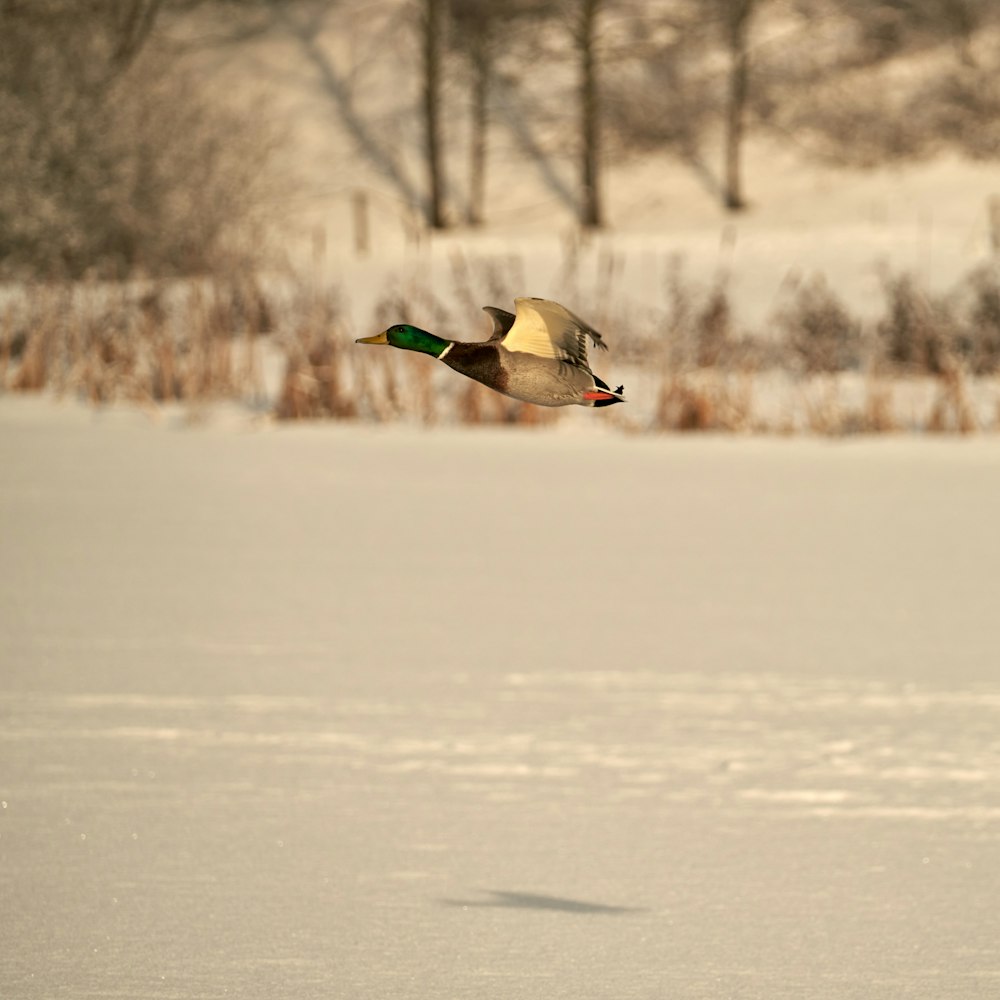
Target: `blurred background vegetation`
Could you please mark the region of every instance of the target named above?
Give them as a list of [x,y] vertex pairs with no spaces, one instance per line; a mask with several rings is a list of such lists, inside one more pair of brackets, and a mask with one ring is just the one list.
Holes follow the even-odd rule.
[[[279,416],[392,417],[408,410],[431,422],[447,410],[462,419],[532,419],[524,409],[466,392],[443,408],[426,377],[389,358],[348,359],[332,331],[343,321],[336,295],[297,285],[281,289],[261,277],[282,255],[281,228],[312,196],[296,170],[301,148],[294,109],[275,101],[254,61],[268,44],[285,46],[284,73],[310,75],[313,100],[327,101],[329,131],[368,172],[366,184],[349,186],[355,221],[335,236],[364,255],[371,198],[389,198],[417,244],[428,231],[490,226],[497,186],[490,183],[502,124],[584,234],[614,224],[607,207],[613,167],[651,154],[672,159],[697,175],[724,215],[759,204],[744,171],[744,147],[756,137],[792,151],[797,161],[853,171],[949,156],[981,161],[1000,159],[1000,3],[978,0],[0,0],[0,280],[17,289],[0,311],[0,383],[21,390],[51,385],[101,401],[122,397],[153,402],[238,396],[258,402],[267,396],[256,337],[275,334],[285,369],[268,402]],[[802,375],[920,373],[936,377],[960,414],[964,375],[994,376],[1000,366],[1000,291],[994,258],[948,295],[931,295],[910,274],[883,273],[881,316],[864,321],[821,279],[799,281],[774,318],[770,338],[754,338],[736,321],[724,281],[701,289],[668,268],[663,306],[615,341],[623,356],[663,372],[651,425],[720,428],[754,426],[746,393],[728,375],[781,367]],[[452,293],[464,309],[522,292],[523,277],[466,260],[458,262]],[[448,304],[431,290],[386,289],[376,320],[404,315],[417,302],[447,333],[456,326]],[[881,391],[869,380],[862,428],[900,425],[882,411]],[[961,430],[1000,422],[1000,402],[994,415],[947,418]],[[687,377],[705,368],[725,374],[709,391]],[[994,205],[993,252],[1000,250],[1000,207]],[[571,273],[577,252],[569,242],[565,270]],[[175,278],[209,281],[170,288]],[[612,286],[613,260],[599,286]]]
[[252,225],[266,197],[267,162],[277,134],[265,123],[229,105],[200,80],[180,49],[158,35],[160,25],[192,15],[200,5],[172,0],[4,0],[0,5],[0,128],[5,138],[0,170],[0,268],[6,276],[76,277],[92,271],[105,275],[198,273],[222,264],[235,228]]
[[[0,169],[0,275],[52,276],[198,273],[231,263],[233,253],[257,246],[281,193],[273,156],[285,137],[280,115],[213,78],[208,57],[278,35],[296,42],[302,59],[327,72],[331,91],[350,86],[334,69],[323,40],[396,50],[400,67],[394,98],[419,128],[412,141],[423,164],[419,181],[401,167],[399,150],[349,92],[339,94],[342,118],[371,168],[431,228],[488,222],[489,131],[496,104],[515,102],[524,130],[555,133],[559,150],[575,150],[577,184],[570,196],[580,225],[598,228],[606,223],[604,166],[636,152],[658,150],[689,163],[715,185],[721,203],[735,212],[747,206],[741,151],[748,133],[765,133],[820,161],[857,167],[926,158],[947,149],[981,160],[1000,157],[1000,3],[985,0],[374,0],[0,0],[0,130],[6,139]],[[448,178],[446,163],[464,162],[463,178]],[[376,27],[389,16],[393,31]]]

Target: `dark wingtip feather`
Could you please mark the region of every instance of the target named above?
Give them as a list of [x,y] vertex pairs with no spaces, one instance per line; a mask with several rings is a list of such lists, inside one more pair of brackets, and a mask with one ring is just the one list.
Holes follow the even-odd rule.
[[491,318],[493,322],[493,329],[490,340],[502,339],[510,330],[517,317],[513,314],[497,307],[488,306],[484,306],[483,309]]
[[595,347],[606,352],[609,349],[607,344],[604,341],[600,333],[589,328],[584,331],[588,334]]

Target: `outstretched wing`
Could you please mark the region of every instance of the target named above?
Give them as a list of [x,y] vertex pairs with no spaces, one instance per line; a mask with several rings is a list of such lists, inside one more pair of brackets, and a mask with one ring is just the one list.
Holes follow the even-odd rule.
[[490,306],[485,306],[483,310],[489,314],[493,322],[493,331],[488,342],[493,341],[502,340],[510,330],[516,319],[515,315],[505,310]]
[[555,359],[589,371],[587,356],[587,343],[588,337],[597,348],[607,349],[600,334],[560,304],[544,299],[523,297],[515,299],[516,313],[515,322],[503,339],[503,345],[507,350],[532,354],[539,357]]

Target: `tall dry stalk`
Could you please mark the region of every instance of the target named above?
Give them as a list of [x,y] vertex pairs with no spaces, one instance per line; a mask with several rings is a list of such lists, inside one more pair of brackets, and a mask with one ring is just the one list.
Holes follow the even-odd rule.
[[752,379],[745,375],[734,383],[719,371],[704,370],[697,373],[676,373],[665,375],[661,384],[651,429],[662,431],[746,431],[754,428]]
[[969,434],[977,431],[979,426],[969,394],[966,377],[961,367],[953,360],[949,360],[944,366],[939,379],[939,390],[927,419],[926,430],[933,432],[957,432],[963,434]]
[[307,419],[321,417],[341,419],[357,417],[359,410],[356,395],[349,387],[344,370],[346,363],[344,357],[346,337],[341,332],[339,304],[334,296],[310,296],[307,292],[306,300],[298,305],[303,311],[284,338],[285,370],[274,412],[279,419]]
[[198,283],[185,283],[170,303],[165,288],[139,283],[26,286],[5,312],[0,349],[5,384],[14,390],[33,391],[49,388],[61,394],[73,393],[98,405],[119,400],[144,402],[199,401],[227,398],[258,399],[263,390],[259,352],[261,330],[246,324],[238,333],[217,307],[235,293],[229,284],[216,280],[207,290]]

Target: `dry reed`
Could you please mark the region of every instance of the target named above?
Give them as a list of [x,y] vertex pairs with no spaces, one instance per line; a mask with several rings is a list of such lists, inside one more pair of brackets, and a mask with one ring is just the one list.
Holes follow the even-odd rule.
[[247,313],[246,296],[251,294],[262,311],[260,289],[236,284],[188,282],[181,286],[136,281],[122,284],[28,285],[8,303],[0,330],[0,354],[5,386],[17,391],[37,391],[48,388],[60,395],[71,394],[98,404],[125,401],[155,403],[174,401],[205,401],[234,398],[253,403],[264,395],[258,344],[264,312]]
[[[234,400],[283,420],[315,419],[405,421],[424,425],[487,424],[550,425],[561,412],[511,401],[408,352],[358,349],[338,296],[297,280],[265,283],[238,273],[194,281],[23,285],[6,291],[0,303],[0,388],[71,395],[98,405],[126,400],[146,407]],[[614,374],[625,383],[632,406],[602,413],[602,420],[624,430],[845,434],[916,430],[963,434],[1000,428],[1000,287],[992,270],[976,272],[953,297],[931,300],[910,280],[887,281],[885,315],[864,330],[824,285],[806,282],[782,309],[777,340],[738,330],[724,281],[702,287],[685,279],[675,261],[668,269],[664,307],[641,312],[613,295],[619,264],[611,254],[600,261],[605,329],[613,334]],[[411,319],[455,340],[487,336],[490,321],[477,313],[483,303],[505,304],[524,289],[523,262],[514,256],[485,261],[458,254],[452,257],[450,296],[437,297],[415,281],[393,281],[363,332]],[[567,266],[568,282],[579,279],[578,261]]]

